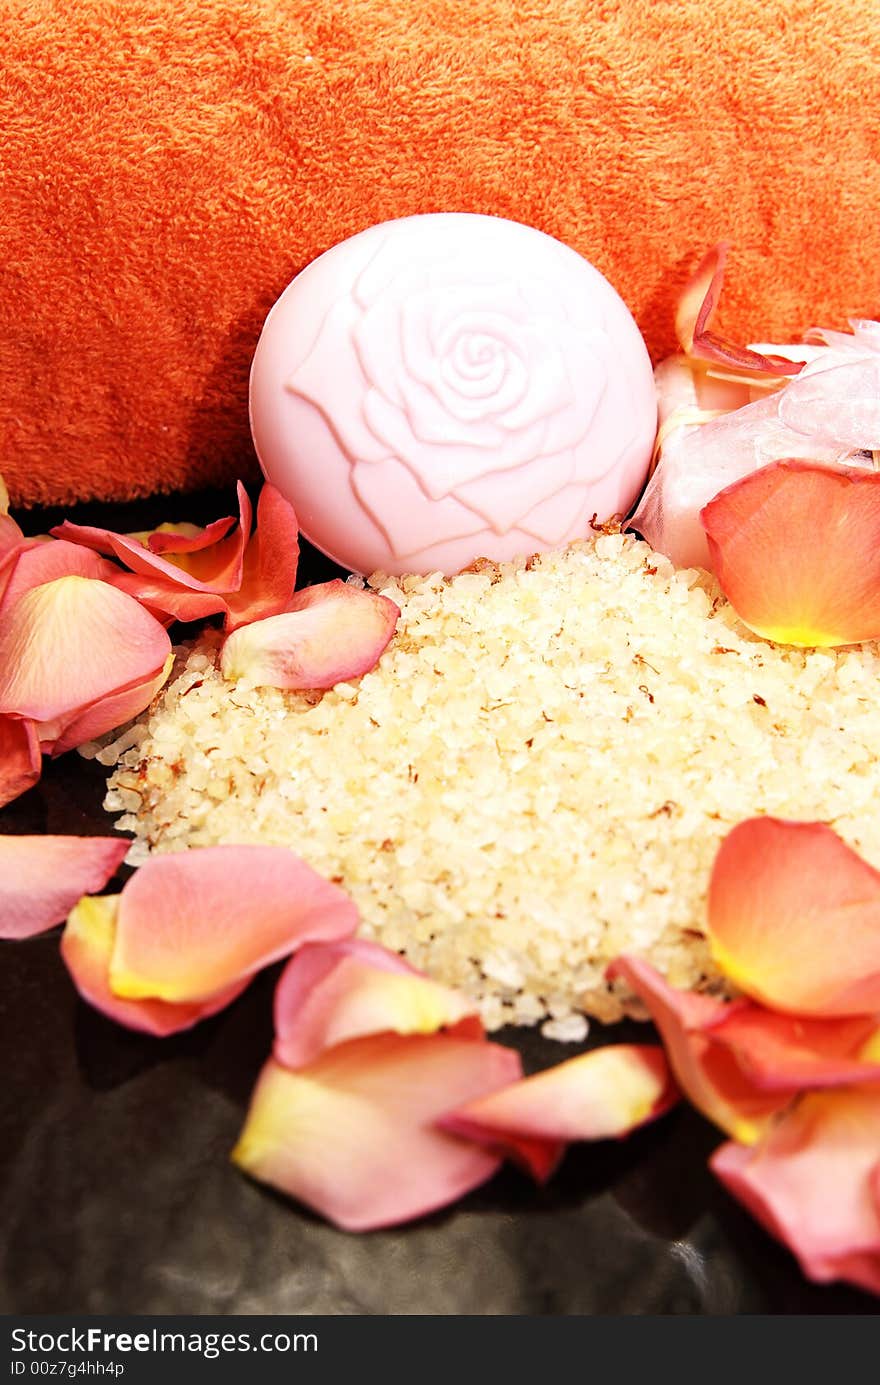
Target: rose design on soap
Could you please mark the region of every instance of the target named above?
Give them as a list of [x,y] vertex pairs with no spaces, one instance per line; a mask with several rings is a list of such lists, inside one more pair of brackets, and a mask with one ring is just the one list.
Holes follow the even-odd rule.
[[[639,481],[604,480],[617,468],[645,470],[653,436],[653,390],[647,353],[626,308],[605,280],[573,251],[534,230],[494,218],[450,214],[409,218],[372,229],[334,248],[291,285],[266,323],[274,369],[289,324],[283,393],[297,410],[316,410],[327,427],[315,446],[307,413],[287,414],[278,468],[252,397],[255,439],[266,471],[281,486],[292,458],[294,506],[303,495],[302,529],[327,552],[363,572],[374,562],[390,571],[456,569],[478,554],[503,558],[556,545],[587,531],[592,512],[606,519],[622,495],[627,505]],[[336,492],[347,530],[337,543],[329,504],[317,491],[316,470],[328,487],[341,484],[341,465],[347,475],[348,499]],[[266,388],[274,448],[281,431],[273,416],[282,410]],[[639,378],[635,392],[619,376],[631,371],[634,352]],[[370,524],[375,540],[353,533]]]

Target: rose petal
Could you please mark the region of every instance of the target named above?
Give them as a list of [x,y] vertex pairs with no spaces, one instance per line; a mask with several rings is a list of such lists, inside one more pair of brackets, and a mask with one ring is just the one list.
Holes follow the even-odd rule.
[[760,1144],[751,1149],[728,1143],[714,1154],[709,1164],[725,1185],[771,1233],[794,1251],[806,1276],[821,1283],[840,1278],[880,1294],[880,1216],[875,1195],[880,1159],[880,1088],[873,1086],[807,1094],[774,1126]]
[[36,587],[66,576],[77,576],[99,580],[110,580],[120,572],[118,567],[95,553],[78,545],[60,540],[49,540],[25,545],[19,550],[0,602],[0,614],[28,591]]
[[66,726],[58,738],[45,744],[44,749],[54,757],[103,735],[137,716],[148,707],[167,680],[174,663],[174,653],[169,653],[163,666],[156,674],[97,700],[79,712]]
[[346,894],[317,874],[285,847],[248,845],[208,847],[150,858],[122,890],[110,981],[113,992],[126,998],[154,997],[174,1002],[196,1001],[208,997],[286,955],[305,942],[337,939],[353,934],[358,922],[357,908]]
[[724,489],[700,512],[714,568],[726,596],[743,622],[760,635],[785,645],[824,646],[854,643],[880,636],[880,474],[853,468],[834,469],[790,459],[767,466]]
[[275,487],[267,483],[263,487],[258,500],[256,533],[251,538],[244,556],[243,574],[240,590],[228,597],[225,630],[231,631],[245,624],[264,619],[289,609],[295,589],[299,552],[297,519],[294,509]]
[[696,993],[679,991],[669,986],[654,968],[639,959],[624,956],[617,959],[608,970],[609,977],[622,976],[644,1001],[663,1040],[674,1075],[689,1100],[711,1121],[743,1143],[754,1144],[773,1115],[789,1103],[795,1090],[766,1092],[751,1082],[730,1051],[713,1041],[712,1031],[729,1013],[729,1007],[723,1002]]
[[0,559],[5,558],[8,554],[16,549],[25,541],[24,536],[19,526],[7,513],[0,511]]
[[201,592],[223,593],[237,590],[241,583],[244,552],[250,533],[252,515],[250,501],[240,482],[237,487],[239,504],[239,525],[235,532],[206,548],[170,552],[166,558],[134,537],[116,534],[109,530],[91,526],[80,526],[67,521],[50,531],[56,536],[116,558],[149,583],[163,580],[184,589]]
[[775,1009],[819,1018],[880,1012],[880,876],[824,824],[789,822],[763,816],[735,826],[720,847],[713,869],[708,896],[708,933],[713,954],[719,966],[741,990]]
[[129,840],[115,837],[27,836],[0,835],[0,939],[21,939],[33,936],[63,921],[81,896],[102,889],[121,864],[130,844]]
[[133,598],[159,619],[170,619],[185,622],[205,619],[211,615],[227,612],[227,597],[220,593],[196,591],[180,586],[171,580],[159,578],[149,578],[128,572],[118,572],[112,580],[112,585]]
[[609,1045],[575,1057],[456,1110],[439,1121],[441,1128],[478,1142],[524,1166],[538,1182],[544,1182],[555,1169],[569,1141],[623,1137],[642,1124],[659,1116],[679,1099],[662,1050],[657,1046]]
[[485,1149],[433,1128],[441,1114],[516,1080],[521,1069],[517,1053],[494,1044],[441,1035],[402,1037],[388,1034],[358,1039],[327,1051],[306,1069],[292,1072],[271,1059],[265,1066],[256,1087],[247,1120],[231,1158],[247,1173],[293,1196],[345,1230],[365,1230],[402,1223],[450,1203],[491,1177],[500,1161]]
[[720,296],[729,243],[721,242],[708,252],[685,287],[680,298],[675,320],[676,337],[684,351],[699,358],[734,367],[737,372],[757,373],[781,376],[796,374],[804,363],[777,356],[767,356],[722,338],[709,330]]
[[35,723],[25,719],[0,715],[0,808],[12,801],[34,785],[40,778],[42,760],[38,733]]
[[120,895],[82,898],[70,914],[61,939],[61,955],[79,993],[83,999],[113,1020],[129,1028],[162,1037],[187,1029],[228,1005],[247,986],[247,977],[219,994],[196,1003],[171,1004],[155,999],[126,1000],[116,996],[109,986],[108,974],[114,943]]
[[151,551],[158,554],[171,553],[176,554],[198,552],[210,547],[225,537],[237,522],[237,516],[227,516],[202,527],[186,523],[175,524],[166,523],[149,532],[141,539]]
[[472,1002],[460,994],[428,979],[397,955],[368,940],[352,939],[332,944],[305,944],[288,964],[275,992],[275,1060],[290,1068],[304,1067],[325,1050],[351,1039],[377,1033],[428,1034],[443,1028],[462,1037],[480,1038],[484,1032]]
[[221,672],[232,681],[245,677],[256,685],[266,685],[292,690],[327,689],[342,681],[361,676],[373,668],[392,637],[401,611],[387,598],[337,580],[297,592],[290,611],[237,629],[226,639],[221,654]]
[[871,1059],[871,1049],[880,1037],[880,1023],[875,1015],[833,1019],[812,1019],[797,1015],[785,1015],[749,1002],[728,1007],[728,1014],[711,1031],[712,1042],[721,1044],[731,1052],[750,1081],[763,1090],[771,1091],[829,1087],[880,1080],[880,1048],[876,1059]]
[[66,576],[32,589],[0,614],[0,711],[26,717],[38,723],[41,739],[53,744],[82,711],[103,699],[156,677],[172,651],[166,630],[134,601],[106,583],[78,576]]

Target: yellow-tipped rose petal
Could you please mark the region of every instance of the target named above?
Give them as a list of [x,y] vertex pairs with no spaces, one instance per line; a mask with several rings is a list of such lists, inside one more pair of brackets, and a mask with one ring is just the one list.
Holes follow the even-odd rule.
[[665,1112],[679,1097],[662,1050],[657,1046],[608,1045],[566,1061],[462,1107],[441,1119],[441,1128],[474,1140],[522,1165],[540,1182],[545,1182],[556,1167],[569,1142],[623,1137],[639,1126]]
[[856,1087],[805,1095],[769,1132],[760,1144],[750,1149],[729,1142],[716,1152],[710,1162],[714,1172],[751,1213],[796,1255],[806,1276],[818,1282],[843,1279],[875,1293],[880,1293],[880,1208],[877,1195],[880,1184],[880,1086]]
[[275,1059],[291,1069],[305,1066],[325,1050],[346,1041],[375,1033],[430,1034],[442,1029],[467,1037],[478,1038],[484,1033],[473,1003],[460,993],[437,984],[414,969],[397,954],[367,940],[351,939],[335,943],[304,945],[286,966],[275,993]]
[[759,635],[779,643],[803,646],[838,646],[880,637],[880,473],[852,468],[832,468],[804,461],[787,460],[772,463],[728,486],[703,508],[700,515],[718,580],[740,619]]
[[674,1075],[686,1096],[706,1117],[743,1144],[754,1144],[773,1116],[793,1100],[796,1088],[767,1091],[750,1080],[731,1051],[713,1040],[713,1030],[729,1012],[729,1007],[723,1002],[692,992],[679,991],[669,986],[658,972],[647,963],[633,957],[620,957],[609,967],[608,976],[622,975],[644,1002],[663,1040]]
[[109,984],[109,967],[115,940],[120,895],[82,898],[70,913],[61,940],[61,955],[81,997],[109,1018],[127,1027],[162,1037],[184,1030],[228,1005],[245,987],[247,979],[241,980],[221,993],[199,1002],[190,1004],[173,1004],[155,999],[124,1000],[113,992]]
[[359,918],[352,900],[284,847],[245,845],[209,847],[151,857],[127,883],[122,893],[110,977],[112,991],[125,998],[153,997],[176,1003],[198,1001],[224,989],[295,950],[303,942],[339,939],[353,934]]
[[402,1037],[387,1034],[354,1040],[328,1050],[307,1068],[293,1072],[270,1059],[258,1082],[244,1129],[231,1158],[247,1173],[293,1196],[344,1229],[360,1231],[397,1224],[425,1214],[456,1200],[494,1174],[499,1158],[478,1145],[440,1131],[435,1123],[442,1114],[517,1080],[521,1070],[517,1053],[494,1044],[444,1035]]
[[741,991],[783,1012],[832,1017],[880,1012],[880,876],[824,824],[790,822],[767,817],[751,819],[735,827],[722,844],[713,867],[708,899],[708,931],[712,952],[719,966]]
[[721,241],[706,254],[681,294],[675,318],[676,336],[684,352],[699,359],[718,363],[740,375],[767,374],[772,376],[797,374],[803,362],[794,362],[780,356],[768,356],[746,347],[740,346],[709,330],[719,302],[729,244]]

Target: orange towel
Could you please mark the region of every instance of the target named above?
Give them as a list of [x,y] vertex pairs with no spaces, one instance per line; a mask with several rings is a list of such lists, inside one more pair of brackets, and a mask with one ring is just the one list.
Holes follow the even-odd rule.
[[11,0],[0,18],[4,73],[0,94],[2,180],[0,402],[4,445],[0,465],[17,504],[136,496],[255,475],[245,407],[249,361],[266,311],[291,277],[320,251],[374,222],[415,212],[459,210],[498,214],[533,224],[566,241],[598,265],[630,304],[656,357],[670,348],[673,300],[698,256],[719,237],[734,241],[720,325],[735,335],[789,338],[815,321],[839,327],[847,314],[880,315],[880,10],[872,0],[323,0]]

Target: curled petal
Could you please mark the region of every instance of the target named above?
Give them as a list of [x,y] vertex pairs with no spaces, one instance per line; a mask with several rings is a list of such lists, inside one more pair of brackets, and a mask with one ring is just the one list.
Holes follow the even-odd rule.
[[336,580],[298,592],[291,603],[291,611],[239,628],[228,637],[221,652],[221,671],[226,678],[235,681],[244,677],[256,685],[266,685],[292,690],[327,689],[342,681],[361,676],[373,668],[392,637],[401,611],[388,598]]
[[710,326],[716,311],[723,281],[728,244],[722,241],[706,254],[681,295],[675,319],[676,336],[683,350],[688,354],[732,368],[739,374],[767,374],[773,376],[795,375],[804,363],[781,356],[767,356],[746,347],[742,347],[712,332]]
[[150,858],[127,883],[122,893],[110,977],[112,991],[125,998],[153,997],[173,1002],[199,1001],[227,988],[309,941],[334,940],[353,934],[358,922],[357,910],[348,896],[317,874],[285,847],[247,845],[208,847]]
[[152,552],[160,554],[178,554],[199,552],[211,547],[225,537],[237,522],[236,516],[227,516],[202,527],[187,523],[166,523],[142,536],[137,536]]
[[275,992],[275,1059],[288,1068],[304,1067],[325,1050],[346,1041],[375,1033],[430,1034],[442,1028],[461,1036],[479,1038],[484,1032],[468,998],[432,981],[414,969],[397,954],[367,940],[351,939],[336,943],[306,945],[289,961]]
[[53,745],[85,710],[100,701],[159,676],[172,649],[165,629],[134,601],[106,583],[79,576],[66,576],[32,589],[0,614],[0,713],[11,713],[38,722],[41,741]]
[[[243,486],[238,483],[239,525],[235,531],[205,547],[195,547],[186,541],[175,545],[171,535],[159,540],[160,552],[133,536],[116,534],[109,530],[90,526],[80,526],[67,521],[50,531],[56,536],[116,558],[149,584],[161,579],[183,589],[200,592],[223,593],[237,590],[241,584],[245,548],[249,537],[252,518],[250,502]],[[221,526],[227,524],[224,520],[217,523]]]
[[842,1090],[807,1094],[751,1150],[729,1142],[713,1155],[710,1166],[727,1188],[775,1236],[795,1254],[805,1275],[819,1282],[843,1279],[880,1294],[880,1210],[877,1203],[878,1170],[880,1166],[880,1088],[853,1086]]
[[875,1016],[856,1016],[832,1019],[811,1019],[803,1016],[782,1014],[753,1003],[729,1005],[727,1015],[711,1031],[712,1041],[729,1049],[753,1085],[768,1091],[829,1087],[880,1080],[880,1019]]
[[247,1121],[231,1158],[248,1174],[293,1196],[344,1229],[361,1231],[397,1224],[425,1214],[456,1200],[494,1174],[500,1161],[480,1146],[436,1129],[435,1122],[443,1113],[515,1081],[521,1070],[517,1053],[494,1044],[441,1035],[403,1037],[385,1034],[358,1039],[326,1051],[307,1068],[293,1072],[271,1059],[263,1070],[255,1090]]
[[162,668],[151,676],[99,699],[80,711],[65,727],[61,735],[56,740],[44,743],[44,749],[53,756],[57,756],[90,740],[94,740],[137,716],[148,707],[167,680],[174,663],[174,653],[169,653]]
[[50,540],[25,544],[18,552],[0,603],[0,614],[33,588],[66,576],[77,576],[99,580],[110,580],[120,572],[118,567],[95,553],[78,545],[60,540]]
[[550,1176],[570,1141],[619,1138],[666,1111],[679,1098],[662,1050],[657,1046],[609,1045],[578,1056],[461,1107],[438,1122],[443,1129],[475,1141],[521,1164],[541,1183]]
[[270,617],[289,609],[294,596],[299,554],[297,517],[292,506],[272,484],[266,482],[260,493],[257,509],[257,528],[248,545],[244,556],[243,573],[240,589],[228,597],[225,627],[229,632],[243,625]]
[[36,935],[63,921],[82,895],[102,889],[121,864],[130,844],[127,839],[108,837],[43,836],[0,836],[0,938],[21,939]]
[[108,974],[114,944],[120,896],[83,897],[70,913],[61,940],[61,955],[81,997],[109,1018],[129,1028],[162,1037],[187,1029],[228,1005],[246,986],[248,980],[242,980],[221,993],[197,1003],[172,1004],[156,999],[131,1000],[119,997],[110,988]]
[[713,955],[720,967],[743,992],[783,1012],[832,1017],[880,1012],[880,876],[824,824],[791,822],[765,817],[748,820],[734,828],[722,844],[713,867],[708,898],[708,932]]
[[195,591],[164,578],[151,578],[128,572],[117,571],[111,583],[117,588],[132,597],[163,622],[167,619],[185,622],[205,619],[212,615],[225,612],[227,608],[226,596],[222,593]]
[[37,782],[41,772],[41,753],[39,737],[36,725],[31,721],[15,717],[0,715],[0,807],[14,800]]
[[787,460],[764,467],[723,490],[700,512],[713,564],[721,586],[741,620],[755,632],[779,643],[806,646],[842,645],[880,637],[880,473],[850,468],[832,469],[805,461]]
[[643,1000],[663,1040],[675,1078],[690,1101],[710,1120],[744,1144],[754,1143],[775,1113],[784,1108],[794,1096],[794,1089],[766,1091],[751,1082],[729,1049],[713,1041],[712,1031],[730,1012],[731,1007],[720,1001],[694,993],[675,990],[648,964],[636,958],[620,957],[609,967],[608,976],[622,976]]

